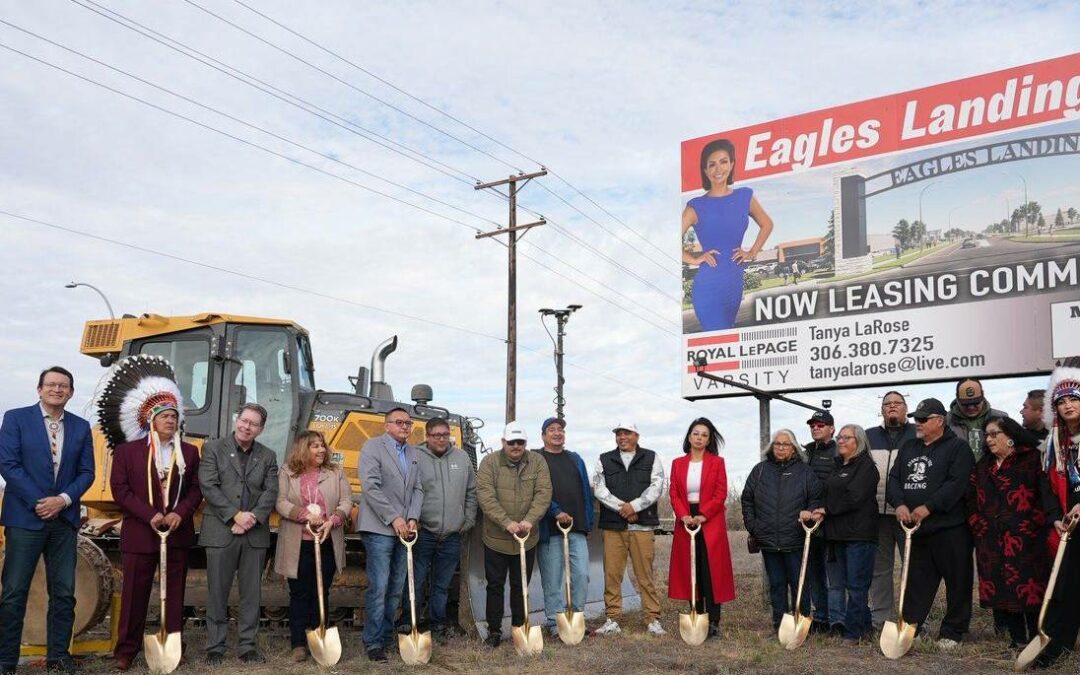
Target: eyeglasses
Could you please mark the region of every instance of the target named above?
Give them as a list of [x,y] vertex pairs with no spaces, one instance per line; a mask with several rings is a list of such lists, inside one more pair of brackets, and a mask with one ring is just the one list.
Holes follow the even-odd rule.
[[780,442],[776,441],[778,442],[773,442],[773,447],[780,448],[793,448],[794,444],[787,442]]
[[524,440],[509,440],[511,441],[506,441],[507,445],[514,446],[522,446],[526,445],[526,441]]
[[986,431],[985,434],[986,438],[995,438],[998,436],[1003,434],[1003,432],[999,431]]
[[236,424],[238,426],[248,426],[254,428],[260,428],[263,426],[261,422],[256,422],[246,419],[242,418],[238,418]]
[[828,425],[824,423],[820,422],[815,422],[808,425],[811,427],[809,428],[814,429],[818,429],[827,427]]
[[922,419],[914,418],[914,422],[916,425],[923,424],[932,419],[942,418],[942,415],[932,415]]
[[412,420],[387,420],[385,424],[392,425],[403,427],[410,427],[414,424]]
[[837,441],[852,441],[856,440],[855,436],[851,435],[838,435],[836,438]]
[[42,389],[53,389],[66,390],[70,389],[70,385],[66,383],[43,383],[41,386]]
[[446,439],[450,438],[451,434],[447,432],[445,433],[432,433],[426,434],[430,437],[436,439]]

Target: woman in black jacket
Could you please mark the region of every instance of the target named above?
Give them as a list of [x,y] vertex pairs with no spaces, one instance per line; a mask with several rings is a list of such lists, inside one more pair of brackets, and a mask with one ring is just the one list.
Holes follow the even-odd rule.
[[843,632],[844,642],[855,645],[871,631],[871,616],[868,604],[869,589],[872,578],[878,538],[876,496],[879,474],[876,464],[868,451],[869,444],[865,430],[857,425],[844,425],[837,436],[837,455],[833,471],[824,484],[824,506],[815,510],[815,515],[825,516],[824,535],[830,549],[827,566],[831,598],[842,598],[845,605]]
[[[763,556],[769,584],[773,626],[777,629],[783,616],[793,604],[798,583],[805,533],[799,522],[816,519],[812,512],[821,506],[821,485],[808,465],[803,461],[798,453],[799,448],[794,433],[785,428],[775,433],[763,461],[753,468],[745,484],[741,497],[741,501],[744,523],[749,534],[754,537]],[[810,612],[810,593],[805,589],[800,604],[800,613],[807,616]]]

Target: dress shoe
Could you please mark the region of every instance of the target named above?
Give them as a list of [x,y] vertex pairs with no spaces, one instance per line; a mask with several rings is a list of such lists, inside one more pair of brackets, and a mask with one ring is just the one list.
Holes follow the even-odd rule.
[[125,672],[130,669],[132,662],[132,657],[128,656],[116,656],[114,659],[114,666],[118,671]]
[[296,663],[304,662],[307,659],[308,655],[307,649],[304,647],[294,647],[291,652],[291,660]]
[[249,664],[256,663],[265,663],[265,659],[258,651],[252,650],[242,653],[239,658],[241,662]]
[[216,652],[212,652],[207,654],[206,659],[206,665],[211,666],[221,666],[224,661],[224,655],[220,653]]
[[53,661],[47,663],[47,672],[51,674],[54,673],[61,673],[64,675],[84,675],[85,671],[71,658]]
[[387,657],[385,651],[382,647],[376,647],[366,651],[368,660],[374,662],[387,662]]
[[501,635],[495,634],[489,634],[489,636],[484,640],[484,644],[491,648],[498,648],[502,642]]

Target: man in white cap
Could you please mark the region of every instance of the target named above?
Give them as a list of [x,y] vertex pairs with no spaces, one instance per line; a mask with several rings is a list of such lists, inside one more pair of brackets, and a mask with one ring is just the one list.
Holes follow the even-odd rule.
[[617,448],[600,455],[593,474],[593,493],[602,505],[598,526],[603,532],[605,583],[605,603],[606,623],[595,632],[604,635],[622,632],[618,622],[622,612],[621,588],[628,554],[631,560],[650,634],[662,636],[666,632],[660,624],[660,603],[653,577],[653,569],[655,529],[659,524],[657,502],[663,491],[665,478],[662,463],[654,451],[638,446],[639,434],[635,422],[624,420],[613,428]]
[[519,545],[514,536],[526,536],[526,579],[531,577],[538,539],[538,524],[549,508],[552,497],[552,488],[548,466],[543,457],[526,449],[527,436],[523,427],[514,421],[504,427],[501,451],[485,456],[477,471],[476,490],[478,503],[484,516],[481,531],[483,544],[486,582],[486,617],[488,630],[487,645],[498,648],[501,640],[505,584],[509,575],[512,626],[522,626],[526,620],[522,589]]

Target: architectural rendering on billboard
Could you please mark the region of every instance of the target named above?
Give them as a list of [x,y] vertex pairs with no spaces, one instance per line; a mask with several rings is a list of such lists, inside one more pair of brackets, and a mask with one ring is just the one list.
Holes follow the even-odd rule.
[[696,376],[699,367],[715,376],[771,391],[831,389],[875,384],[1049,372],[1057,359],[1080,353],[1080,61],[1079,53],[1028,65],[692,139],[682,143],[683,396],[692,398],[746,394],[744,390]]

